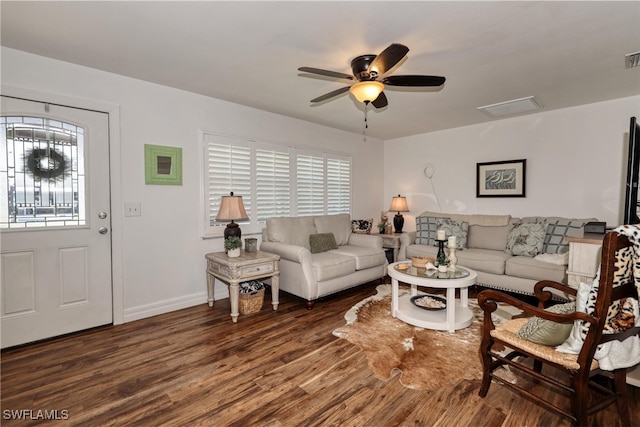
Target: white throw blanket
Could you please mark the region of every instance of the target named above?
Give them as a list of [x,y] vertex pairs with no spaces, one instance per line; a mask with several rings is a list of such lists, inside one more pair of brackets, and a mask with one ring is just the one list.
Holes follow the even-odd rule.
[[[613,341],[602,344],[599,346],[594,356],[600,365],[600,369],[611,371],[616,369],[632,367],[640,362],[640,338],[636,335],[621,341]],[[615,228],[614,232],[627,236],[634,245],[634,264],[633,273],[636,286],[640,291],[640,271],[636,268],[636,264],[640,258],[640,228],[633,225],[626,225]],[[640,311],[638,301],[632,298],[635,317],[635,325],[640,327]],[[596,281],[600,278],[596,276]]]

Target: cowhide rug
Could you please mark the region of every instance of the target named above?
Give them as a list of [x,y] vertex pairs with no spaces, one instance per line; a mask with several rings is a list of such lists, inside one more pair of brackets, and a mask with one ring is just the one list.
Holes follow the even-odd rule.
[[[359,347],[364,351],[374,375],[379,379],[386,380],[399,373],[401,384],[411,389],[428,390],[465,379],[472,380],[481,378],[482,372],[479,350],[482,313],[475,299],[469,299],[469,305],[475,314],[471,326],[453,333],[429,330],[413,326],[391,316],[391,285],[378,285],[377,294],[364,300],[357,304],[345,314],[346,325],[333,331],[334,336],[346,339]],[[401,294],[409,291],[401,288]],[[504,313],[506,317],[511,317],[508,313]]]

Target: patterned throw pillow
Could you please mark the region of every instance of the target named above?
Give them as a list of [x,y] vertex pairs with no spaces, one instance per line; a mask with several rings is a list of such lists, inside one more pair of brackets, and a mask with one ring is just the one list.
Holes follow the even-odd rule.
[[351,228],[353,233],[360,234],[370,234],[372,228],[373,222],[373,218],[371,218],[367,220],[352,220],[351,223]]
[[436,232],[438,231],[437,224],[438,220],[446,219],[442,218],[423,216],[421,216],[416,218],[416,238],[415,243],[420,244],[432,246],[435,245]]
[[[519,337],[541,345],[556,346],[562,344],[569,336],[572,330],[574,322],[566,323],[559,323],[534,316],[515,334]],[[553,313],[564,314],[569,314],[576,311],[576,302],[567,303],[554,305],[546,310]]]
[[310,251],[312,254],[324,252],[334,249],[338,249],[334,234],[332,233],[321,233],[317,234],[313,234],[309,236]]
[[523,256],[534,257],[542,253],[544,241],[546,233],[547,223],[529,223],[526,222],[513,225],[509,233],[507,240],[507,246],[504,252],[516,256],[521,255]]
[[569,251],[569,244],[566,237],[571,230],[580,230],[588,220],[556,219],[558,220],[548,220],[547,223],[548,224],[543,247],[543,253],[559,254],[566,253]]
[[452,220],[448,218],[442,218],[437,221],[437,230],[445,230],[446,238],[452,236],[456,236],[457,250],[463,250],[467,245],[467,241],[469,225],[468,222]]

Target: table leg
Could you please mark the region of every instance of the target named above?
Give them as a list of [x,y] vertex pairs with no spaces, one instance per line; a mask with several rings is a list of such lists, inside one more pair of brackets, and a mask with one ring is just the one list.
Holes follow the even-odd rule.
[[230,283],[229,288],[230,286],[229,292],[231,308],[231,314],[232,320],[235,324],[237,322],[239,315],[239,282],[235,281]]
[[455,306],[456,302],[455,293],[455,288],[447,288],[446,293],[446,301],[447,307],[446,306],[447,327],[448,332],[455,332]]
[[393,262],[397,262],[398,261],[398,257],[399,249],[398,247],[394,247],[393,250]]
[[207,285],[208,297],[207,302],[208,300],[208,304],[211,308],[213,306],[214,298],[214,289],[215,277],[207,272]]
[[272,302],[273,310],[277,310],[278,309],[279,301],[279,275],[273,275],[271,281]]
[[399,283],[397,279],[393,278],[392,279],[392,296],[391,313],[392,317],[396,317],[396,311],[398,307],[399,289]]
[[460,296],[461,306],[464,307],[468,307],[468,287],[466,287],[460,289]]

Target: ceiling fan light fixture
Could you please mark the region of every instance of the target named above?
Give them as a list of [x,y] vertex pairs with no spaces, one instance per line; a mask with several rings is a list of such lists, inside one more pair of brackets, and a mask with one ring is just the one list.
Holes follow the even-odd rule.
[[377,99],[380,94],[384,89],[384,85],[382,83],[375,81],[362,81],[364,82],[359,82],[351,86],[349,90],[359,102],[366,103],[371,102]]

